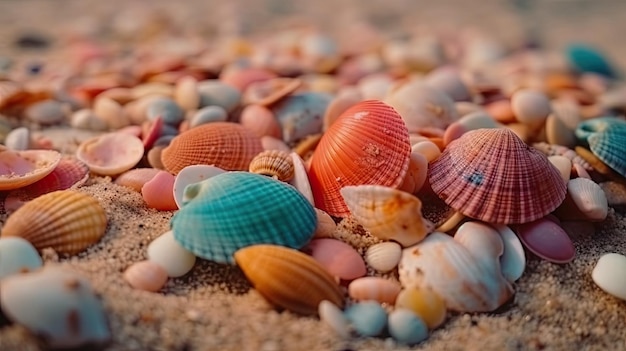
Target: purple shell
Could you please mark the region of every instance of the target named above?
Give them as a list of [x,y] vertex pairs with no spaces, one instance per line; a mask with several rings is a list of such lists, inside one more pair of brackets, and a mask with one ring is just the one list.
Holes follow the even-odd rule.
[[526,248],[537,256],[550,262],[562,264],[570,262],[575,258],[575,249],[571,240],[565,231],[555,222],[545,217],[534,221],[516,226],[516,233]]

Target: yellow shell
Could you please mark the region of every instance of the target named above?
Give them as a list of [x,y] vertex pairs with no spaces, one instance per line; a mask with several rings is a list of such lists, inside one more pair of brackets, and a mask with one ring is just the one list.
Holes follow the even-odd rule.
[[104,210],[96,199],[86,194],[71,190],[60,190],[43,195],[27,203],[12,214],[7,220],[1,231],[0,237],[18,236],[28,240],[33,246],[39,250],[50,247],[61,254],[76,254],[99,240],[104,235],[107,221]]
[[254,245],[238,250],[234,255],[235,260],[246,276],[258,291],[270,302],[275,305],[300,314],[312,315],[317,313],[319,303],[325,299],[340,307],[343,307],[343,295],[338,285],[330,274],[318,263],[311,257],[297,250],[275,245]]
[[281,181],[288,181],[292,179],[294,175],[294,165],[291,156],[288,152],[277,150],[266,150],[255,156],[250,163],[249,170],[250,172],[273,177]]

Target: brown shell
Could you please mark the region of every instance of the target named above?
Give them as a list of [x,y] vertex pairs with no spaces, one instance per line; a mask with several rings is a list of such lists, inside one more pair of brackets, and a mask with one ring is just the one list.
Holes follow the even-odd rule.
[[480,129],[468,132],[450,144],[438,158],[429,165],[429,181],[434,192],[451,207],[470,217],[490,223],[525,223],[543,217],[558,207],[565,198],[567,188],[558,171],[541,152],[527,145],[506,127],[501,129]]
[[250,172],[274,177],[281,181],[288,181],[292,179],[294,175],[294,165],[290,153],[278,150],[267,150],[260,153],[252,159],[249,169]]
[[244,127],[238,124],[230,122],[213,122],[190,129],[174,138],[168,147],[163,150],[162,155],[163,164],[168,171],[176,174],[186,166],[199,164],[214,165],[225,170],[248,170],[250,162],[255,156],[263,150],[260,138]]
[[311,257],[297,250],[275,245],[254,245],[238,250],[234,255],[236,262],[253,285],[268,301],[275,305],[300,314],[312,315],[317,313],[319,302],[327,300],[340,307],[344,304],[342,291],[331,275],[316,261]]
[[82,251],[99,240],[105,233],[107,222],[105,211],[96,199],[86,194],[72,190],[60,190],[43,195],[29,202],[10,215],[1,231],[0,237],[18,236],[28,240],[33,246],[39,250],[50,247],[61,254],[75,254]]

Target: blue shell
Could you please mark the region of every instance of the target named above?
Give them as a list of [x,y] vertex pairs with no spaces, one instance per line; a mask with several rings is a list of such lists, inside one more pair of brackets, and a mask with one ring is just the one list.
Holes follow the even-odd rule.
[[599,117],[580,122],[575,131],[575,135],[582,144],[586,146],[588,144],[588,140],[591,135],[599,133],[604,131],[613,125],[617,125],[616,129],[617,128],[626,128],[626,120],[621,119],[616,117]]
[[346,309],[345,315],[357,333],[363,336],[376,336],[382,333],[387,324],[387,314],[384,308],[377,301],[365,301],[361,302],[357,302]]
[[603,54],[594,48],[583,44],[571,44],[566,50],[566,56],[570,64],[576,71],[585,73],[586,72],[595,73],[612,78],[616,78],[618,74],[614,67]]
[[593,134],[588,138],[589,147],[593,154],[610,167],[622,176],[626,177],[626,123],[624,124],[615,124],[608,127],[608,128],[601,132]]
[[397,342],[407,344],[416,344],[428,338],[428,330],[427,326],[422,319],[410,310],[400,308],[395,310],[389,315],[388,326],[389,333]]
[[171,223],[175,239],[185,248],[199,257],[222,263],[234,263],[233,255],[238,249],[255,244],[273,244],[298,249],[305,245],[313,235],[317,224],[317,218],[314,208],[303,195],[290,185],[265,176],[247,172],[227,172],[188,186],[185,190],[185,197],[190,198],[174,216]]

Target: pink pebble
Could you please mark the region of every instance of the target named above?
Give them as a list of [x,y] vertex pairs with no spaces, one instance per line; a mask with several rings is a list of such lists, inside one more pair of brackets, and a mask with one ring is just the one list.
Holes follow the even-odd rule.
[[161,289],[166,283],[168,278],[167,271],[157,263],[150,261],[141,261],[133,264],[126,269],[123,275],[124,278],[133,288],[146,291],[155,292]]
[[380,277],[364,277],[353,280],[349,285],[348,290],[349,296],[355,300],[359,301],[368,300],[374,300],[383,303],[394,304],[396,299],[402,288],[399,283]]
[[353,248],[349,245],[341,241],[334,239],[322,238],[324,239],[315,239],[310,242],[305,250],[309,252],[313,258],[323,266],[332,275],[340,278],[344,280],[351,280],[366,275],[366,266],[360,254]]
[[174,197],[173,191],[175,176],[165,171],[161,171],[144,184],[141,190],[142,196],[148,207],[165,211],[178,209]]
[[554,263],[567,263],[572,261],[575,256],[575,249],[571,240],[563,228],[552,219],[545,217],[535,221],[517,226],[516,232],[524,246],[530,251],[541,258]]

